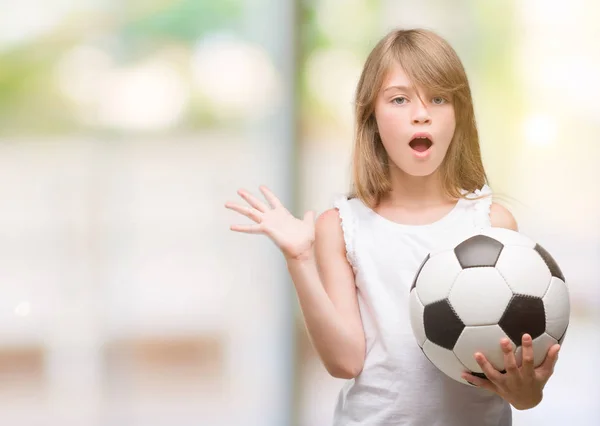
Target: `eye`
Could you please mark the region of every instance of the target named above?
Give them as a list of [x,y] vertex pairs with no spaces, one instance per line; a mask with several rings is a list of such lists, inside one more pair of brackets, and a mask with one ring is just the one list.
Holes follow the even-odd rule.
[[443,98],[438,96],[433,98],[432,97],[432,102],[437,105],[440,105],[446,103],[446,100]]
[[406,103],[407,99],[404,97],[397,97],[393,99],[392,102],[397,104],[400,105]]

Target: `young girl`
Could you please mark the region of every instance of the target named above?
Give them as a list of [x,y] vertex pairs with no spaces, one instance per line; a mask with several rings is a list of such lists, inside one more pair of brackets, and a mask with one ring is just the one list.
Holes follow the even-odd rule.
[[314,224],[313,212],[308,212],[302,220],[292,216],[269,189],[261,187],[268,204],[240,189],[239,194],[250,206],[227,203],[227,207],[252,219],[256,224],[231,226],[232,231],[267,234],[283,252],[295,286],[310,338],[328,372],[335,377],[349,379],[341,391],[334,415],[334,425],[495,426],[511,424],[511,405],[520,410],[534,407],[541,401],[543,387],[552,374],[560,345],[552,346],[542,366],[534,369],[531,336],[523,335],[523,363],[518,367],[508,341],[500,342],[505,355],[506,373],[495,370],[482,354],[474,354],[488,380],[464,372],[464,385],[447,377],[430,363],[417,344],[411,329],[408,307],[409,288],[420,264],[429,251],[444,240],[489,226],[517,229],[516,221],[507,209],[493,202],[482,163],[470,89],[464,69],[454,50],[436,34],[423,30],[398,30],[390,33],[378,43],[368,57],[358,84],[355,109],[356,120],[352,195],[337,200],[334,208],[323,213]]

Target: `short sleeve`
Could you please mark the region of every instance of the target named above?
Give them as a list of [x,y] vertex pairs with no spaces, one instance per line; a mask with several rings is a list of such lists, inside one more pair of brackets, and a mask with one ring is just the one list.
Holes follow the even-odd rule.
[[341,225],[344,237],[346,252],[346,257],[351,266],[356,269],[355,241],[356,223],[357,220],[351,205],[350,200],[348,200],[347,196],[337,196],[333,203],[334,207],[338,210],[341,221]]

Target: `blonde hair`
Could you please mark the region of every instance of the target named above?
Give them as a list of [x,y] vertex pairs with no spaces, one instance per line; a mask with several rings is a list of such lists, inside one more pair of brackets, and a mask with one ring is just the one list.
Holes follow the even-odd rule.
[[355,101],[355,141],[353,157],[351,198],[357,197],[370,207],[377,206],[385,194],[391,190],[391,184],[389,172],[389,160],[378,133],[374,112],[376,99],[386,76],[394,62],[399,63],[415,85],[452,99],[455,111],[456,123],[455,133],[440,168],[441,180],[445,194],[454,199],[464,197],[463,190],[470,192],[480,188],[488,181],[482,162],[470,88],[464,67],[454,49],[442,38],[429,30],[419,29],[395,30],[386,35],[374,48],[368,56],[358,83]]

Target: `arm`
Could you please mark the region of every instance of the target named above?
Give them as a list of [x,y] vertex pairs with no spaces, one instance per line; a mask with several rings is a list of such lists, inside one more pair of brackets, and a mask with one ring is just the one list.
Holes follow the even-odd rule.
[[355,378],[363,368],[365,355],[365,339],[358,305],[353,271],[346,258],[345,245],[338,211],[333,209],[321,214],[316,223],[314,249],[307,256],[297,259],[288,259],[288,268],[296,289],[300,305],[311,341],[329,373],[336,378]]
[[265,203],[243,189],[237,193],[249,204],[245,206],[230,202],[226,203],[225,207],[251,219],[255,223],[248,225],[231,225],[230,230],[237,232],[266,235],[279,247],[284,256],[298,296],[310,339],[329,373],[337,378],[353,378],[362,371],[365,355],[365,339],[358,305],[353,271],[346,259],[344,238],[338,212],[333,209],[321,214],[315,226],[313,212],[307,212],[302,219],[295,218],[282,204],[280,200],[264,185],[259,188],[269,203]]

